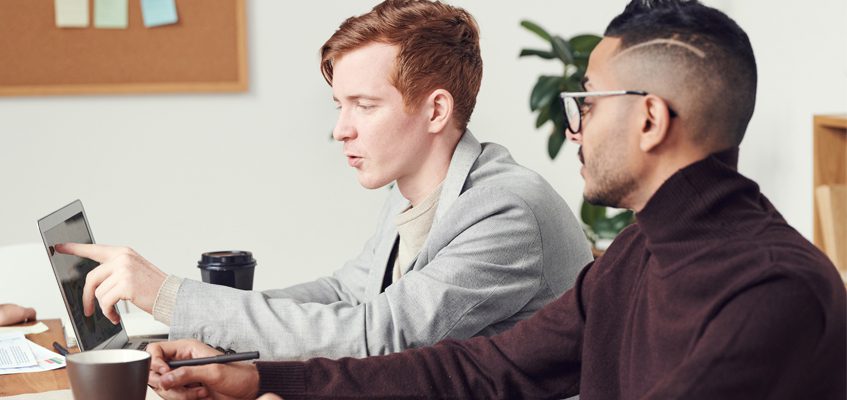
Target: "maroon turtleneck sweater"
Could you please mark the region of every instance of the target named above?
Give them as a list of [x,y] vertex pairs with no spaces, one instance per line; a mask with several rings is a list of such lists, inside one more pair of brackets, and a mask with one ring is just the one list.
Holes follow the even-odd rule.
[[666,181],[637,216],[637,223],[623,231],[604,255],[583,270],[575,288],[508,331],[493,337],[479,337],[464,341],[445,340],[432,347],[411,350],[387,356],[342,360],[315,359],[305,362],[257,363],[260,376],[260,392],[274,392],[288,399],[353,398],[562,398],[580,393],[582,399],[704,399],[801,398],[846,399],[845,288],[831,262],[783,220],[755,183],[736,172],[737,149],[708,157],[681,170]]

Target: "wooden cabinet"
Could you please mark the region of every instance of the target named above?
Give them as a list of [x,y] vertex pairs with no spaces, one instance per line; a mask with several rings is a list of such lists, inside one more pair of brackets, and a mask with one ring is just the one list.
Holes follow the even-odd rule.
[[847,276],[847,209],[847,114],[840,115],[818,115],[814,117],[814,218],[814,243],[828,255],[839,269],[843,278]]

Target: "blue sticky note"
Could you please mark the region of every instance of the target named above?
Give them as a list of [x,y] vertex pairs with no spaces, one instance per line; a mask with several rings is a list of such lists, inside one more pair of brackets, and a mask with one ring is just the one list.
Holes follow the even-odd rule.
[[175,0],[141,0],[142,14],[143,14],[144,24],[147,28],[177,23],[178,19]]

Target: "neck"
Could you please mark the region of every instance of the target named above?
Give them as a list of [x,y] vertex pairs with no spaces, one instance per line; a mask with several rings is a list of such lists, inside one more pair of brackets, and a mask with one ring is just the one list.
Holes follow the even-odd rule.
[[693,147],[677,147],[677,148],[661,151],[656,154],[651,156],[645,163],[649,172],[643,175],[639,178],[641,182],[637,191],[631,195],[627,202],[629,204],[628,208],[636,212],[640,212],[661,186],[672,176],[682,169],[707,157],[710,153],[704,150]]
[[446,177],[455,148],[461,135],[446,134],[446,131],[436,136],[432,146],[415,171],[408,175],[397,179],[397,186],[403,197],[410,201],[413,207],[421,203]]

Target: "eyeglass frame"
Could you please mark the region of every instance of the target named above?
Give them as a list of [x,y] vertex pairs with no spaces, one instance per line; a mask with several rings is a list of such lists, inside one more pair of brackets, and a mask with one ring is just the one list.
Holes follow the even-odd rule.
[[[576,100],[576,98],[595,97],[601,97],[627,95],[647,96],[649,93],[645,91],[635,90],[615,90],[611,91],[563,92],[558,96],[563,115],[565,128],[573,134],[578,134],[582,129],[582,122],[584,114],[582,107]],[[576,131],[572,130],[568,116],[566,99],[571,99],[577,108],[579,118],[578,121],[578,126]],[[679,115],[668,105],[669,114],[671,118],[677,117]]]

